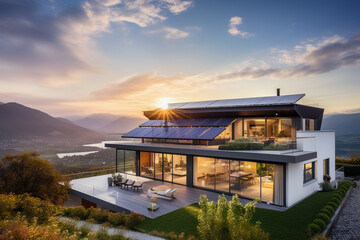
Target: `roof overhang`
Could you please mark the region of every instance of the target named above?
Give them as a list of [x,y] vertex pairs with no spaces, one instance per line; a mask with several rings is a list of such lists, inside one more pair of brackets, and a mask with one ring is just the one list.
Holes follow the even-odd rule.
[[119,144],[105,144],[105,147],[115,148],[117,149],[138,151],[155,152],[172,154],[200,156],[207,157],[228,159],[239,160],[254,161],[258,161],[272,163],[297,163],[305,161],[312,159],[317,158],[317,152],[310,152],[300,151],[296,152],[274,151],[243,151],[225,150],[221,150],[210,148],[197,147],[182,145],[172,146],[174,145],[166,145],[143,143],[123,143]]

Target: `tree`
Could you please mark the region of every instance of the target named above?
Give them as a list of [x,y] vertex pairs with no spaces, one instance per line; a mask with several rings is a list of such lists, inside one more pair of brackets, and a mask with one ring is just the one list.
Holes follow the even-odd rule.
[[28,193],[35,197],[39,197],[41,199],[49,201],[55,204],[62,204],[68,199],[68,192],[70,188],[69,179],[63,176],[56,170],[52,164],[45,160],[41,159],[37,152],[26,152],[21,154],[6,154],[4,158],[1,159],[0,164],[0,193],[10,193],[19,194]]
[[255,204],[261,200],[257,199],[249,203],[244,206],[240,203],[237,195],[234,195],[230,202],[227,201],[224,195],[219,196],[217,205],[212,201],[208,202],[206,195],[201,195],[199,204],[200,206],[200,211],[198,217],[198,231],[201,239],[206,239],[223,240],[227,239],[256,240],[264,240],[269,238],[269,235],[260,228],[260,222],[253,224],[250,222],[255,212]]

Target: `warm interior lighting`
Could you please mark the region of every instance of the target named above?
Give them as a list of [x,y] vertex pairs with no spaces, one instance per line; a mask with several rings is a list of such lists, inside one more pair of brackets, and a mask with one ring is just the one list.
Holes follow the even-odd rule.
[[157,106],[162,109],[164,110],[168,109],[168,106],[170,98],[160,98],[159,100],[158,98]]

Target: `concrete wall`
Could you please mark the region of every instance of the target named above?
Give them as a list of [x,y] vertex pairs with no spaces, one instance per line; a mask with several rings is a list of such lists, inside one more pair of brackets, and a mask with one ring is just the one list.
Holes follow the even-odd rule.
[[[329,171],[332,180],[335,180],[335,132],[329,131],[297,131],[298,147],[301,147],[303,151],[317,151],[317,158],[300,163],[290,164],[292,163],[287,164],[287,173],[286,177],[287,181],[286,189],[287,197],[287,206],[291,206],[307,197],[313,193],[320,190],[319,183],[323,182],[323,160],[329,158]],[[307,183],[303,183],[303,164],[315,161],[315,179]]]

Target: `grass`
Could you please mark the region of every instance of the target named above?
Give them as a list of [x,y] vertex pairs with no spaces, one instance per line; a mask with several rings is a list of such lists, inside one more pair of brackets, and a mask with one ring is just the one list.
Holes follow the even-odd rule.
[[[320,210],[327,202],[336,191],[330,192],[320,192],[316,193],[289,209],[283,212],[265,209],[257,208],[254,217],[254,221],[260,221],[263,229],[270,234],[270,240],[276,240],[285,239],[300,240],[307,239],[306,230],[307,225],[313,221]],[[199,211],[199,207],[198,204],[193,204],[164,215],[154,219],[147,219],[135,227],[144,232],[150,232],[155,231],[167,233],[173,232],[177,234],[184,232],[186,236],[192,235],[198,238],[197,229],[197,215]]]

